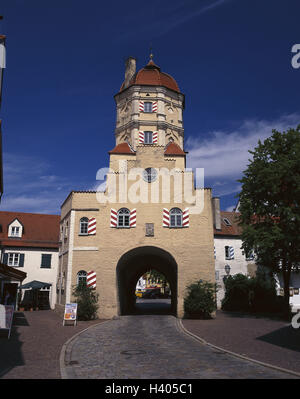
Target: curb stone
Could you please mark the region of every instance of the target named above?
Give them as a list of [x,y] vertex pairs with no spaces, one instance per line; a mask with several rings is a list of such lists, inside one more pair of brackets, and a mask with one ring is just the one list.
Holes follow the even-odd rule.
[[80,331],[74,335],[64,343],[61,350],[59,359],[60,369],[61,379],[75,379],[76,377],[72,367],[68,366],[71,359],[72,349],[75,340],[79,335],[92,328],[110,321],[112,320],[106,320],[93,325],[88,327],[84,330]]
[[205,345],[215,349],[219,351],[224,352],[231,355],[253,363],[259,364],[259,365],[273,369],[282,372],[296,376],[300,379],[300,373],[287,369],[267,363],[250,358],[244,355],[239,354],[220,347],[210,343],[206,341],[202,338],[192,333],[185,328],[182,323],[182,319],[177,319],[177,323],[179,328],[186,334]]

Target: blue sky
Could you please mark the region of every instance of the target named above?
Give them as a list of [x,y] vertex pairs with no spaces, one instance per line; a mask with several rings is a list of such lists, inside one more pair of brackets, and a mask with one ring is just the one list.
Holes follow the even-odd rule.
[[235,181],[240,178],[249,158],[248,149],[253,149],[258,140],[269,136],[273,128],[284,130],[300,123],[299,95],[300,91],[300,70],[291,67],[291,47],[300,41],[300,0],[168,0],[100,2],[96,0],[2,0],[0,12],[5,17],[0,23],[0,32],[7,35],[7,66],[4,77],[3,100],[0,116],[3,121],[4,193],[1,210],[50,213],[59,213],[61,204],[71,190],[90,189],[95,186],[97,169],[108,166],[108,151],[114,147],[115,107],[113,95],[118,92],[124,78],[124,61],[130,55],[136,57],[138,70],[148,62],[150,42],[152,44],[155,62],[166,72],[173,76],[186,97],[186,108],[184,114],[185,150],[189,151],[188,167],[205,167],[205,185],[213,188],[213,194],[221,197],[222,210],[233,209],[240,185]]

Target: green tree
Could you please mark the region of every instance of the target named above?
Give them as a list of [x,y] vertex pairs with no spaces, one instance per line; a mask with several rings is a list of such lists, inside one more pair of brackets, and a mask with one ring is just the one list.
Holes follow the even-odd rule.
[[284,291],[285,311],[289,312],[289,289],[291,272],[299,268],[300,254],[300,143],[300,125],[295,129],[290,129],[286,132],[272,131],[272,135],[263,142],[259,141],[254,151],[249,151],[253,156],[241,180],[242,188],[239,197],[240,225],[242,229],[243,248],[247,251],[255,250],[258,265],[266,267],[274,273],[282,273],[284,284]]
[[91,320],[97,318],[97,311],[99,307],[98,303],[98,299],[99,295],[92,289],[87,286],[85,281],[81,281],[78,285],[74,287],[73,292],[73,296],[75,297],[75,301],[78,305],[78,309],[77,312],[79,320]]
[[184,299],[184,312],[186,318],[193,318],[210,319],[212,314],[216,309],[216,285],[206,281],[200,280],[196,282],[189,285],[186,290],[186,295]]

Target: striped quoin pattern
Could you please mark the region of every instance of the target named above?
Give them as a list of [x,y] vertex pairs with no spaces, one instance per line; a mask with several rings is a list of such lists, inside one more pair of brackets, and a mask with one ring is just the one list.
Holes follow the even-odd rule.
[[231,245],[229,248],[229,257],[230,259],[234,259],[234,249]]
[[153,143],[156,144],[157,144],[158,140],[158,132],[156,131],[154,132],[153,133],[153,137],[152,135],[153,139]]
[[163,208],[163,227],[169,227],[170,225],[170,221],[169,210],[165,208]]
[[131,227],[136,227],[136,209],[134,209],[130,211],[130,227],[133,228]]
[[139,111],[142,112],[144,111],[144,101],[140,101],[139,104]]
[[95,218],[91,218],[90,220],[89,218],[88,225],[88,235],[92,235],[96,234],[96,220]]
[[111,209],[110,223],[110,227],[117,227],[117,211],[115,209]]
[[87,274],[87,284],[88,288],[91,288],[95,289],[96,287],[96,273],[93,271],[89,271]]
[[156,101],[152,103],[152,110],[153,112],[157,112],[157,102]]
[[139,131],[139,144],[143,144],[144,142],[144,132],[143,131]]
[[183,227],[189,227],[189,208],[186,208],[183,212],[182,217],[183,219],[182,218],[182,223]]

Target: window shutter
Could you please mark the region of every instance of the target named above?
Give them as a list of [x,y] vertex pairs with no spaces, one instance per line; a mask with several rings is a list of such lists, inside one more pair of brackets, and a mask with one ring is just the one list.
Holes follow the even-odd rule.
[[115,209],[111,209],[110,223],[110,227],[114,227],[113,228],[117,227],[117,211]]
[[152,103],[152,112],[157,112],[157,101],[156,101]]
[[92,271],[89,271],[87,274],[87,287],[92,289],[96,289],[96,272]]
[[234,259],[234,248],[231,246],[229,246],[229,257],[230,259]]
[[8,253],[4,253],[3,260],[3,262],[6,266],[8,263]]
[[139,104],[139,110],[140,112],[144,112],[144,101],[140,101]]
[[216,259],[216,249],[214,245],[214,259]]
[[170,225],[170,221],[169,210],[167,208],[163,208],[163,227],[169,227]]
[[51,268],[51,259],[52,255],[50,254],[42,254],[41,267],[42,268]]
[[91,218],[90,220],[89,218],[88,225],[88,235],[95,235],[96,233],[96,220],[95,218]]
[[182,220],[182,226],[185,227],[189,227],[189,208],[187,208],[183,211]]
[[157,144],[158,140],[158,132],[156,131],[154,132],[153,133],[153,144]]
[[19,265],[19,267],[24,267],[24,262],[25,254],[20,254]]
[[134,209],[130,211],[130,227],[136,227],[136,209]]
[[143,131],[139,131],[139,144],[144,144],[144,132]]

